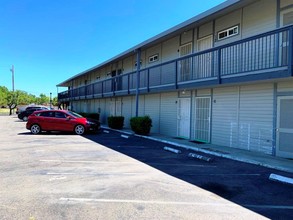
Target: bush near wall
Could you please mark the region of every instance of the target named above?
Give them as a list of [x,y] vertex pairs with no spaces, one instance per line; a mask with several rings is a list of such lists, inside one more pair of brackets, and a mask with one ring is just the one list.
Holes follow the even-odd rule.
[[148,116],[144,116],[142,117],[132,117],[130,120],[131,129],[137,134],[144,135],[148,135],[152,126],[152,121],[150,117]]
[[124,125],[124,117],[122,116],[110,116],[106,119],[108,120],[108,125],[110,128],[117,129],[122,129]]
[[90,118],[96,120],[100,121],[99,120],[100,115],[97,113],[90,113],[80,112],[82,113],[77,113],[79,114],[86,118]]

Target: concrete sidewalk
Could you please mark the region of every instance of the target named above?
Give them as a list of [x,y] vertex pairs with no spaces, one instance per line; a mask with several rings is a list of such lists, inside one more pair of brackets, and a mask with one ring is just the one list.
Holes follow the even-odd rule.
[[[211,144],[200,144],[192,142],[188,140],[183,139],[179,139],[158,134],[152,133],[148,136],[143,136],[134,134],[131,130],[124,129],[122,130],[114,130],[127,135],[134,135],[153,140],[158,141],[178,147],[187,149],[191,149],[200,152],[207,153],[207,154],[221,157],[239,161],[253,164],[275,169],[278,170],[288,172],[293,174],[293,160],[276,157],[256,152],[252,152],[247,150],[238,149],[229,147],[219,146]],[[103,129],[112,130],[107,126],[102,126]]]

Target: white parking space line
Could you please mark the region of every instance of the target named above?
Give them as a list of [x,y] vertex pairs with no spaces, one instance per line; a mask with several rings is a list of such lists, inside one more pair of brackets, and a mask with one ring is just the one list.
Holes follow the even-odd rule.
[[[83,176],[87,175],[86,176],[105,175],[138,175],[143,173],[139,172],[83,172],[73,173],[69,173],[63,172],[65,173],[46,173],[46,175],[59,176],[74,175]],[[57,176],[56,178],[58,178]]]
[[195,174],[186,174],[184,175],[189,175],[189,176],[193,175],[198,176],[261,176],[261,174],[237,174],[239,173],[235,174],[227,174],[223,173],[221,174],[204,174],[199,173]]
[[[139,162],[127,162],[119,161],[115,162],[105,161],[106,162],[100,161],[94,161],[76,160],[39,160],[40,162],[57,163],[78,163],[95,164],[136,164]],[[173,164],[159,163],[146,163],[151,166],[153,165],[166,166],[173,166],[190,167],[203,167],[207,168],[209,167],[214,168],[218,166],[212,165],[195,165],[181,164],[171,163]],[[142,163],[144,163],[143,161]]]
[[218,166],[213,165],[199,165],[183,164],[178,164],[174,163],[170,164],[162,163],[147,163],[148,165],[152,165],[167,166],[173,166],[188,167],[205,167],[205,168],[209,167],[214,168]]
[[119,161],[115,162],[105,161],[92,161],[88,160],[90,161],[80,160],[38,160],[41,162],[58,163],[83,163],[92,164],[90,163],[95,164],[137,164],[137,162],[127,162]]
[[270,174],[269,179],[271,180],[280,182],[289,184],[293,184],[293,178],[290,178],[283,176],[275,174],[271,173],[273,174]]
[[51,172],[53,173],[49,172],[48,171],[47,175],[74,175],[77,173],[57,173]]
[[62,180],[66,179],[68,177],[62,176],[56,176],[58,177],[53,177],[49,179],[49,181]]
[[152,204],[171,205],[191,205],[216,206],[221,206],[225,207],[229,206],[233,207],[237,207],[238,205],[230,203],[215,203],[217,202],[212,203],[208,203],[192,202],[184,202],[166,201],[162,201],[142,200],[135,200],[115,199],[101,199],[81,198],[68,198],[62,197],[58,200],[68,202],[88,202],[107,203],[125,203],[144,204]]
[[250,208],[254,208],[269,209],[288,209],[293,210],[293,206],[285,206],[269,205],[242,205],[245,207]]

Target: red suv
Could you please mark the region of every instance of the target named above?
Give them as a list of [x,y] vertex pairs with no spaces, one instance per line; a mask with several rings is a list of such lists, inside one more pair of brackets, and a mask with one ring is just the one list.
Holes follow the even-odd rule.
[[26,128],[34,134],[38,134],[43,131],[65,131],[74,132],[79,135],[81,135],[88,131],[98,131],[100,128],[100,123],[96,120],[86,118],[74,112],[63,110],[43,110],[41,111],[36,111],[28,117],[28,120],[26,124]]

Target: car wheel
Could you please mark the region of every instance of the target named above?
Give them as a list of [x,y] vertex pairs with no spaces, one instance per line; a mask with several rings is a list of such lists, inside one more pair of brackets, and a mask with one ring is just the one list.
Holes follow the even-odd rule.
[[82,125],[77,125],[74,130],[77,135],[81,135],[84,134],[85,130],[85,127]]
[[28,119],[27,115],[26,117],[25,115],[23,118],[23,121],[27,121]]
[[32,134],[39,134],[41,131],[41,127],[37,124],[33,124],[30,129]]

